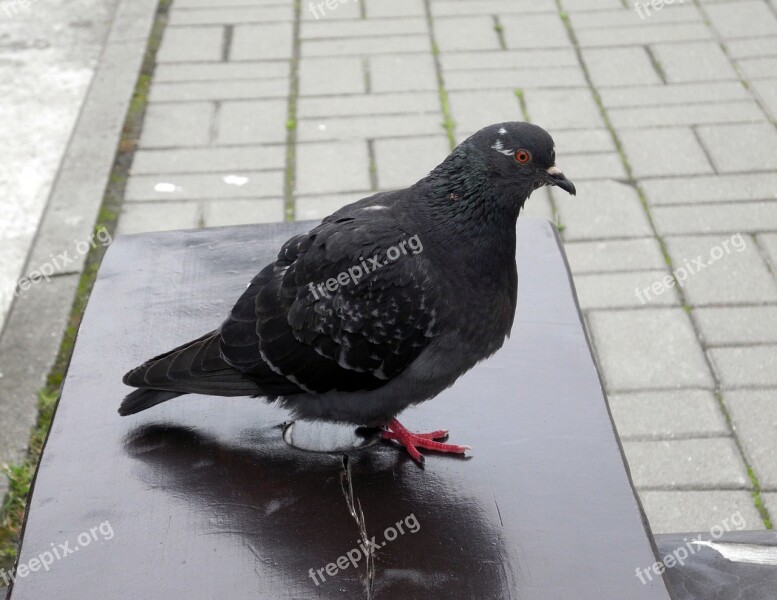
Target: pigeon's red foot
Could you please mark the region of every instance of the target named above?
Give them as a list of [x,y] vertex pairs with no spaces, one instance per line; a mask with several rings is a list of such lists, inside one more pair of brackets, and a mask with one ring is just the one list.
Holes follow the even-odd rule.
[[385,430],[381,432],[381,438],[389,440],[395,440],[402,444],[414,460],[421,464],[424,464],[424,456],[417,450],[420,448],[441,452],[462,454],[471,449],[471,446],[446,444],[435,440],[448,438],[448,430],[440,430],[428,433],[413,433],[408,430],[400,423],[396,419],[392,419],[385,427]]

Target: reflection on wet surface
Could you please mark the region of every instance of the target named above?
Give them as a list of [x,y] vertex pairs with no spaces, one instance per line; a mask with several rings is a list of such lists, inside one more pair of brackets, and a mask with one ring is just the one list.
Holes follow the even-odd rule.
[[[185,427],[155,424],[134,431],[125,441],[126,451],[142,465],[136,476],[152,489],[166,493],[169,499],[161,504],[184,504],[196,514],[196,529],[184,534],[191,536],[216,536],[220,544],[245,544],[256,557],[255,580],[249,587],[280,594],[300,586],[302,596],[400,598],[431,597],[443,585],[449,598],[509,598],[510,580],[505,565],[509,564],[497,526],[489,521],[490,512],[431,471],[418,468],[410,459],[388,444],[346,454],[301,452],[281,441],[276,428],[246,430],[229,444]],[[373,540],[379,547],[374,556],[374,576],[369,578],[366,559],[339,571],[335,577],[328,576],[316,586],[310,574],[364,544],[364,539]],[[416,533],[407,532],[388,541],[383,537],[389,528],[414,520],[419,524]],[[353,517],[351,509],[363,516],[363,524]]]

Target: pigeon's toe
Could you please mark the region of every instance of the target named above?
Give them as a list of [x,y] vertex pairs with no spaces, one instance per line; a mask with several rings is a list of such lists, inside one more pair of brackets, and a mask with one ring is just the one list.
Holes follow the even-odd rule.
[[394,418],[386,426],[386,430],[381,433],[382,438],[389,440],[395,440],[404,446],[407,451],[414,460],[422,465],[424,462],[424,456],[419,452],[419,448],[440,452],[462,454],[471,449],[471,446],[442,443],[436,440],[445,439],[448,437],[448,430],[439,430],[427,433],[414,433],[409,431]]

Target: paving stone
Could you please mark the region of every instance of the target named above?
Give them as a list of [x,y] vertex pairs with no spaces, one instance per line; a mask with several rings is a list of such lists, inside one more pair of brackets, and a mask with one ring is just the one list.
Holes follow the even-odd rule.
[[756,0],[731,3],[711,4],[705,7],[713,26],[725,37],[738,38],[777,35],[777,18],[765,3]]
[[463,91],[451,91],[448,95],[452,114],[458,131],[473,133],[490,124],[513,120],[524,120],[519,101],[513,89],[503,90]]
[[288,108],[286,99],[280,100],[241,101],[222,102],[217,120],[216,144],[248,144],[285,142],[287,134],[285,126]]
[[636,28],[653,27],[664,24],[695,22],[699,24],[703,22],[701,13],[691,4],[677,2],[673,5],[665,5],[659,10],[653,10],[649,2],[640,2],[641,10],[637,12],[636,5],[630,5],[626,11],[621,3],[611,7],[599,6],[599,10],[588,12],[572,12],[572,4],[565,3],[565,9],[570,9],[572,26],[577,30],[611,28]]
[[577,38],[581,47],[641,46],[654,43],[667,42],[681,42],[712,39],[712,35],[708,27],[702,23],[690,23],[674,22],[665,24],[655,25],[648,23],[653,17],[633,27],[596,28],[577,30]]
[[520,15],[506,15],[499,18],[504,29],[504,37],[508,48],[512,49],[566,48],[572,46],[564,24],[558,14],[524,14]]
[[[644,305],[634,290],[648,288],[655,282],[660,282],[668,277],[668,269],[662,270],[625,273],[593,274],[576,275],[574,280],[580,305],[583,311],[619,308],[636,308]],[[675,289],[669,288],[665,292],[652,298],[650,304],[654,306],[681,306],[680,298]]]
[[702,307],[695,309],[692,313],[692,317],[703,336],[705,342],[708,346],[758,344],[770,343],[777,344],[777,306]]
[[419,0],[392,0],[389,3],[384,0],[360,0],[365,3],[366,11],[367,18],[383,17],[410,16],[426,17],[424,3]]
[[559,162],[565,172],[575,183],[589,179],[625,179],[627,175],[620,155],[614,152],[608,153],[564,154],[563,163]]
[[289,62],[284,60],[271,61],[202,63],[164,63],[156,65],[154,73],[154,88],[159,82],[210,81],[222,81],[268,79],[282,79],[288,77],[290,69]]
[[190,101],[195,100],[216,100],[287,97],[289,90],[289,83],[287,79],[267,79],[263,80],[250,80],[220,81],[216,86],[212,81],[194,82],[166,83],[158,82],[153,85],[149,97],[150,102]]
[[758,80],[751,82],[751,85],[761,100],[766,106],[772,120],[777,121],[777,79],[770,79],[768,80]]
[[297,220],[317,220],[322,219],[327,216],[346,205],[370,195],[370,193],[341,193],[343,194],[304,196],[297,196],[295,199],[295,215]]
[[294,17],[293,5],[251,6],[237,7],[233,6],[220,8],[202,8],[179,10],[177,1],[170,12],[169,21],[169,26],[195,25],[232,24],[253,23],[263,23],[275,21],[293,21]]
[[763,234],[757,236],[758,243],[765,251],[769,259],[773,271],[777,273],[777,234]]
[[428,25],[425,18],[384,18],[382,19],[362,19],[346,22],[323,19],[316,21],[304,21],[301,27],[301,39],[306,40],[317,39],[350,38],[360,38],[420,34],[426,35],[428,31]]
[[253,146],[163,150],[139,150],[134,154],[131,170],[132,175],[156,174],[222,172],[239,174],[244,171],[253,171],[267,169],[284,169],[286,160],[286,149],[284,145],[274,146]]
[[774,78],[777,73],[777,56],[761,56],[757,57],[738,60],[737,63],[747,80],[770,78]]
[[598,129],[576,130],[552,130],[552,136],[556,145],[557,156],[559,161],[563,161],[566,155],[577,154],[587,152],[606,152],[617,151],[613,141],[611,133],[605,128]]
[[432,137],[399,139],[379,139],[374,141],[374,151],[377,170],[377,181],[379,189],[399,189],[407,187],[425,176],[434,168],[443,161],[450,152],[450,144],[444,134]]
[[371,189],[370,174],[370,164],[367,143],[363,140],[358,141],[318,143],[314,144],[304,143],[298,144],[296,152],[296,163],[297,167],[295,187],[296,193],[302,195],[320,195],[334,192],[365,191]]
[[652,212],[654,220],[658,231],[665,235],[670,235],[682,233],[721,233],[735,231],[744,233],[768,230],[777,230],[777,211],[773,200],[764,202],[748,203],[716,204],[714,207],[706,208],[695,206],[669,206],[655,207]]
[[724,388],[751,387],[777,387],[777,345],[765,346],[712,348],[708,353],[718,376]]
[[663,129],[635,130],[621,131],[619,135],[635,177],[640,177],[675,175],[689,175],[697,173],[713,173],[713,168],[690,128],[665,128]]
[[[690,304],[694,306],[739,303],[758,303],[766,301],[777,301],[777,283],[769,272],[752,238],[740,234],[728,235],[681,237],[667,237],[665,241],[676,271],[683,269],[687,274],[678,273],[678,279],[683,279],[683,289]],[[699,262],[707,266],[702,268]]]
[[739,77],[717,42],[711,40],[704,42],[683,43],[680,49],[676,44],[657,44],[652,46],[653,53],[666,76],[669,83],[686,82],[709,81],[724,79],[735,80]]
[[302,5],[301,18],[302,22],[313,21],[328,21],[346,19],[360,19],[362,15],[362,4],[363,0],[339,0],[339,3],[335,1],[331,0],[328,5],[326,1],[320,0],[313,0],[313,3],[309,2]]
[[357,57],[341,57],[339,58],[326,58],[320,59],[306,58],[300,61],[299,70],[300,96],[335,94],[362,94],[366,92],[365,81],[365,74],[363,61]]
[[504,88],[512,90],[519,88],[525,89],[536,88],[565,88],[574,87],[583,88],[587,85],[583,74],[579,67],[564,66],[553,68],[542,67],[532,68],[515,68],[498,70],[486,69],[475,71],[454,71],[447,74],[445,79],[446,89],[451,90],[464,90],[497,89]]
[[697,105],[701,102],[710,101],[718,102],[752,100],[750,93],[739,81],[717,81],[700,83],[684,83],[664,85],[652,85],[609,88],[605,88],[598,90],[605,106],[609,108],[634,108],[643,106],[650,107],[673,105],[693,104]]
[[445,72],[461,70],[475,72],[482,70],[485,66],[493,70],[514,69],[518,67],[550,68],[565,67],[580,67],[575,51],[571,48],[547,48],[545,49],[527,49],[444,53],[440,55],[440,62]]
[[593,83],[596,87],[619,86],[642,84],[661,84],[662,81],[652,64],[649,56],[644,48],[632,47],[625,48],[599,48],[583,50],[583,56]]
[[315,141],[359,139],[437,134],[444,130],[442,120],[435,115],[383,115],[378,117],[358,116],[350,118],[321,118],[313,120],[303,120],[298,122],[298,141],[302,142]]
[[325,117],[390,114],[406,113],[417,114],[435,114],[438,119],[442,119],[438,91],[433,92],[397,93],[354,95],[310,98],[302,97],[297,101],[298,117],[302,119],[320,117]]
[[[175,0],[175,6],[177,9],[182,8],[217,8],[223,6],[223,0]],[[229,0],[229,5],[233,7],[254,6],[269,6],[278,4],[278,0]]]
[[293,27],[291,23],[271,23],[269,24],[259,24],[239,25],[235,26],[229,56],[230,60],[261,60],[291,58],[293,51]]
[[770,37],[752,38],[746,38],[727,40],[726,45],[729,55],[733,58],[757,57],[773,55],[777,54],[774,44],[774,40]]
[[430,41],[428,35],[408,35],[382,36],[374,36],[366,38],[355,38],[303,40],[301,46],[301,55],[306,58],[311,57],[382,54],[411,53],[425,52],[430,51]]
[[222,49],[224,37],[224,27],[167,27],[164,32],[162,42],[156,57],[157,63],[172,62],[217,61],[222,60]]
[[437,76],[434,61],[430,53],[424,54],[403,54],[384,56],[374,56],[369,58],[369,70],[372,92],[406,92],[438,90]]
[[718,488],[737,489],[750,489],[752,485],[741,457],[733,440],[729,438],[708,438],[704,439],[661,441],[632,441],[623,443],[624,449],[636,488],[675,488],[714,489]]
[[762,174],[742,174],[707,176],[652,179],[642,181],[641,185],[650,205],[662,205],[696,203],[708,203],[768,200],[777,199],[777,173],[766,173]]
[[622,440],[651,438],[664,439],[695,437],[722,437],[730,435],[726,419],[713,392],[709,390],[677,390],[679,391],[645,392],[609,395],[609,403],[618,431],[619,436]]
[[177,200],[257,197],[277,197],[283,193],[283,171],[244,171],[237,174],[233,172],[228,173],[188,174],[136,175],[130,178],[125,194],[125,201],[146,200],[158,200],[162,201]]
[[152,103],[147,106],[144,118],[144,124],[139,143],[140,148],[187,146],[202,146],[208,144],[210,139],[210,132],[214,114],[214,108],[211,103],[201,102],[193,103],[168,103],[160,104]]
[[584,11],[593,11],[598,13],[603,9],[622,9],[623,5],[620,0],[565,0],[564,7],[569,13],[578,13]]
[[590,273],[598,273],[616,271],[640,271],[659,270],[665,268],[666,264],[657,240],[651,237],[641,238],[642,239],[572,242],[565,243],[565,251],[574,275]]
[[639,495],[654,534],[669,533],[707,533],[715,527],[726,529],[726,523],[729,531],[748,530],[763,530],[765,527],[753,503],[752,493],[745,491],[710,491],[642,491]]
[[116,235],[123,235],[148,232],[199,228],[201,219],[201,209],[198,202],[192,201],[171,201],[162,203],[158,202],[128,202],[123,205],[117,227]]
[[777,514],[777,493],[762,493],[761,497],[767,510],[771,516]]
[[553,0],[512,0],[508,2],[504,0],[464,0],[442,1],[435,0],[431,5],[433,17],[472,15],[487,15],[511,13],[527,14],[534,12],[540,12],[555,13],[557,9]]
[[681,308],[657,308],[619,311],[595,311],[588,314],[588,321],[608,391],[638,391],[646,389],[672,389],[686,387],[713,389],[714,382],[688,316]]
[[435,19],[434,24],[435,37],[439,49],[444,52],[451,51],[474,50],[496,50],[500,48],[499,37],[495,29],[495,24],[492,16],[472,16]]
[[279,199],[245,200],[215,200],[203,202],[203,216],[204,226],[212,227],[273,222],[280,222],[284,220],[284,200]]
[[614,108],[607,110],[611,122],[616,129],[676,126],[690,126],[732,122],[745,123],[762,122],[764,117],[762,112],[752,98],[743,101],[729,102],[719,102],[704,104],[692,104],[668,106],[646,106],[630,108]]
[[[651,236],[653,232],[636,191],[633,187],[613,181],[583,181],[577,186],[577,196],[571,197],[561,190],[550,188],[554,199],[561,215],[562,222],[566,225],[564,236],[567,241]],[[574,182],[576,177],[559,159],[558,163]]]
[[530,117],[535,123],[541,123],[545,130],[566,129],[603,128],[604,124],[598,107],[589,89],[543,90],[530,89],[525,92],[525,97]]
[[747,124],[704,126],[698,128],[698,133],[719,172],[732,172],[777,170],[777,132],[771,124],[764,122],[760,124]]
[[777,429],[777,389],[763,390],[731,391],[724,393],[724,400],[734,429],[743,446],[746,457],[763,489],[777,490],[777,463],[774,459],[777,454],[777,437],[774,433]]

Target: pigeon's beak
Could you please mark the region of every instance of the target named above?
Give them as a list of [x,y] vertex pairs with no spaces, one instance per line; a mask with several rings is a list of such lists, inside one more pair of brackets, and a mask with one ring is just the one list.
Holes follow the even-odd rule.
[[546,170],[548,183],[555,186],[559,187],[572,195],[576,195],[576,189],[573,183],[567,179],[562,171],[557,166],[552,166]]

